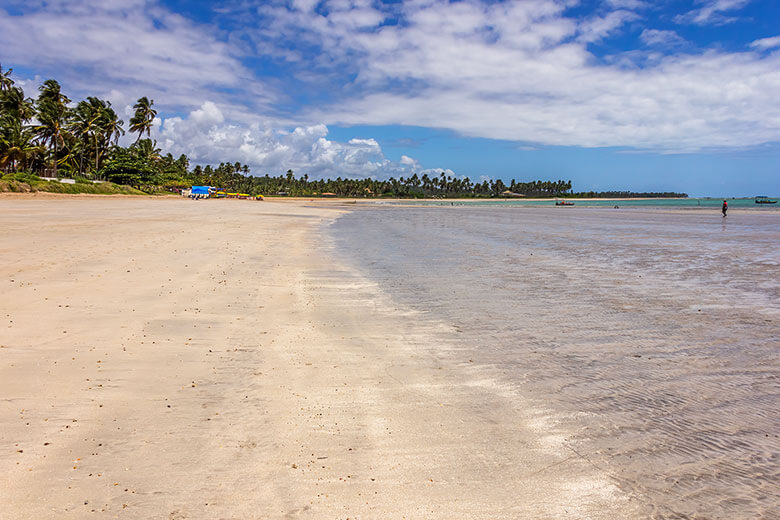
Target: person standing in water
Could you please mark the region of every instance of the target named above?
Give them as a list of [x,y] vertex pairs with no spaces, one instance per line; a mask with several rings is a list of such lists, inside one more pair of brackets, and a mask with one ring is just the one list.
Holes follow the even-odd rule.
[[723,217],[726,217],[728,208],[728,204],[726,200],[724,200],[722,206],[722,211]]

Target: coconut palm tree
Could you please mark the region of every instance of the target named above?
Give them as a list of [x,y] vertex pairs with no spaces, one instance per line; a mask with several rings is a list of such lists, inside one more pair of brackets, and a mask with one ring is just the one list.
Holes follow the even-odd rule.
[[129,128],[132,133],[138,132],[138,137],[136,141],[139,142],[145,132],[149,138],[153,122],[158,112],[152,108],[154,102],[145,96],[138,99],[137,103],[132,107],[135,109],[135,113],[130,120],[130,126]]
[[68,123],[68,128],[75,139],[77,143],[74,143],[74,152],[77,152],[78,158],[79,172],[84,173],[85,160],[89,160],[88,154],[92,151],[91,148],[96,142],[96,137],[99,119],[101,115],[100,106],[100,100],[93,97],[88,97],[87,100],[80,101],[70,115]]
[[24,123],[30,120],[35,114],[34,105],[32,99],[25,97],[23,90],[21,88],[12,86],[0,92],[0,117],[10,117]]
[[34,158],[45,152],[44,147],[38,144],[35,139],[35,135],[32,129],[21,124],[19,120],[8,124],[4,124],[0,136],[0,169],[4,168],[10,164],[13,171],[24,170],[31,164]]
[[94,165],[94,174],[100,170],[101,162],[112,143],[116,144],[119,138],[124,132],[122,126],[124,122],[120,120],[109,102],[95,97],[88,97],[85,101],[81,101],[72,112],[68,127],[71,132],[78,142],[79,160],[79,170],[83,172],[85,161]]
[[104,145],[107,147],[110,143],[116,146],[120,137],[126,133],[123,128],[124,121],[118,118],[116,113],[111,106],[110,102],[106,101],[105,106],[101,107],[100,128],[104,141]]
[[0,65],[0,91],[4,91],[9,89],[14,83],[10,76],[14,69],[8,69],[7,71],[3,72],[1,63]]
[[96,130],[96,144],[95,171],[99,171],[101,167],[101,159],[107,155],[112,144],[116,147],[119,137],[125,133],[123,127],[124,121],[119,119],[110,102],[101,100],[101,104],[98,109],[100,113]]
[[160,154],[161,150],[157,146],[157,142],[150,139],[144,139],[133,144],[132,146],[136,151],[137,157],[147,162],[151,163],[159,161],[161,158]]
[[58,153],[62,144],[64,144],[62,135],[68,111],[67,105],[71,100],[61,93],[59,82],[50,79],[45,81],[39,88],[40,92],[37,103],[37,118],[39,123],[35,128],[36,133],[44,144],[48,142],[52,149],[53,164],[55,177],[57,176]]
[[[0,169],[10,164],[13,170],[17,170],[19,166],[23,168],[27,166],[29,156],[37,154],[37,150],[35,147],[34,136],[26,124],[34,116],[34,107],[31,99],[25,97],[22,89],[11,85],[0,91]],[[7,79],[7,74],[0,74]]]

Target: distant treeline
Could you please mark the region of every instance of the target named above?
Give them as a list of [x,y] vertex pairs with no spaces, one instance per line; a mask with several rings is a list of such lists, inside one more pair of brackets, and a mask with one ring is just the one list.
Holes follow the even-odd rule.
[[473,183],[468,177],[460,178],[451,176],[443,172],[437,176],[413,174],[407,177],[378,180],[369,178],[355,179],[344,178],[312,180],[305,174],[297,178],[292,170],[281,176],[250,176],[248,167],[238,164],[220,164],[217,168],[196,166],[188,176],[193,182],[253,194],[289,196],[317,196],[326,195],[349,197],[382,198],[467,198],[480,197],[485,198],[522,195],[530,197],[548,197],[561,196],[571,191],[571,181],[545,181],[519,182],[512,180],[508,185],[499,179]]
[[[129,120],[128,131],[137,135],[132,145],[125,147],[118,145],[119,138],[126,133],[124,123],[108,101],[93,97],[74,102],[64,95],[58,82],[51,79],[42,82],[37,99],[30,98],[12,79],[10,70],[3,71],[0,65],[0,173],[2,182],[19,182],[26,173],[49,177],[70,177],[86,183],[92,180],[103,180],[149,192],[170,191],[192,185],[206,185],[232,192],[282,196],[315,196],[425,198],[572,197],[685,197],[677,193],[633,193],[627,192],[573,193],[571,180],[518,182],[514,180],[506,184],[500,179],[475,182],[466,177],[458,178],[442,172],[438,175],[419,174],[385,180],[341,178],[311,181],[305,174],[297,178],[292,170],[280,176],[252,176],[247,165],[225,162],[216,167],[199,165],[190,169],[190,159],[183,154],[176,158],[157,147],[157,142],[149,138],[157,114],[152,99],[140,97]],[[24,177],[34,184],[38,181]]]
[[602,198],[688,197],[685,193],[667,192],[663,193],[649,192],[636,193],[627,191],[593,192],[573,192],[571,180],[519,182],[513,179],[507,185],[500,179],[474,183],[468,177],[458,178],[442,172],[437,176],[414,174],[408,177],[392,178],[385,180],[365,179],[341,179],[310,180],[306,174],[297,178],[291,169],[283,176],[249,176],[249,168],[238,163],[232,165],[224,163],[215,168],[196,166],[188,175],[193,184],[207,185],[245,193],[284,196],[330,196],[365,198],[545,198],[559,197]]
[[591,191],[589,192],[579,192],[571,194],[572,197],[585,198],[687,198],[688,194],[684,193],[670,192],[643,192],[617,191],[595,192]]

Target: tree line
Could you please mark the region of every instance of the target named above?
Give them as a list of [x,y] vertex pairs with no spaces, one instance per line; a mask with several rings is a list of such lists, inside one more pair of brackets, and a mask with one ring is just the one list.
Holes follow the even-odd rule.
[[[305,174],[297,178],[292,170],[277,176],[253,176],[248,166],[237,163],[224,162],[215,167],[197,165],[190,169],[190,159],[183,154],[176,158],[169,153],[164,155],[150,135],[157,114],[153,100],[141,96],[134,105],[127,131],[137,135],[131,146],[121,147],[117,140],[126,133],[124,125],[109,101],[90,96],[75,103],[65,95],[56,79],[48,79],[39,86],[37,98],[26,97],[24,92],[11,77],[12,69],[4,71],[0,64],[0,171],[44,174],[48,177],[67,176],[73,178],[109,181],[149,191],[173,190],[191,185],[209,185],[228,191],[251,194],[302,196],[330,195],[352,197],[448,198],[465,197],[552,197],[586,195],[573,193],[571,180],[517,182],[513,179],[507,185],[501,179],[473,181],[467,177],[456,177],[443,172],[437,175],[425,173],[384,180],[365,178],[311,179]],[[616,195],[589,192],[587,196],[686,196],[678,193],[652,193],[608,192]]]
[[566,194],[571,190],[571,181],[536,181],[524,183],[513,181],[507,186],[502,180],[486,180],[482,182],[472,182],[468,177],[458,178],[442,172],[438,175],[418,174],[414,172],[411,176],[380,180],[369,178],[354,179],[337,177],[336,179],[311,179],[305,174],[297,178],[292,170],[288,170],[286,175],[272,176],[254,176],[242,175],[246,168],[238,163],[232,166],[233,174],[230,178],[231,165],[222,164],[214,170],[209,165],[204,168],[196,166],[193,172],[193,177],[202,180],[205,184],[213,186],[234,185],[249,193],[255,192],[274,195],[304,196],[333,195],[337,196],[374,198],[378,197],[421,198],[495,197],[510,196],[510,193],[531,196],[547,197]]
[[17,86],[11,77],[12,69],[4,71],[0,64],[0,169],[13,172],[22,171],[39,173],[51,169],[56,177],[60,173],[97,179],[104,179],[111,169],[107,167],[127,153],[144,162],[154,163],[158,158],[155,143],[148,139],[142,139],[144,133],[149,136],[157,112],[153,108],[153,101],[144,96],[134,105],[135,113],[129,122],[129,132],[138,133],[136,141],[128,148],[119,147],[118,140],[125,132],[123,120],[119,118],[109,101],[90,96],[74,105],[62,91],[59,83],[51,78],[39,86],[37,99],[26,97],[22,88]]

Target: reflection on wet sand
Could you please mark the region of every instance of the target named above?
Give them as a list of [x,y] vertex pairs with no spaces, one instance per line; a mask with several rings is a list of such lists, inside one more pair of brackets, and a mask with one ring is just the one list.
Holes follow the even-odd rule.
[[339,219],[331,232],[353,263],[387,288],[395,299],[456,327],[455,339],[472,358],[523,399],[529,399],[545,410],[544,424],[563,435],[562,443],[608,474],[625,491],[641,503],[648,516],[663,518],[769,518],[780,509],[780,399],[778,395],[780,318],[780,212],[732,212],[726,219],[710,211],[620,210],[570,208],[564,213],[551,208],[435,208],[362,209]]

